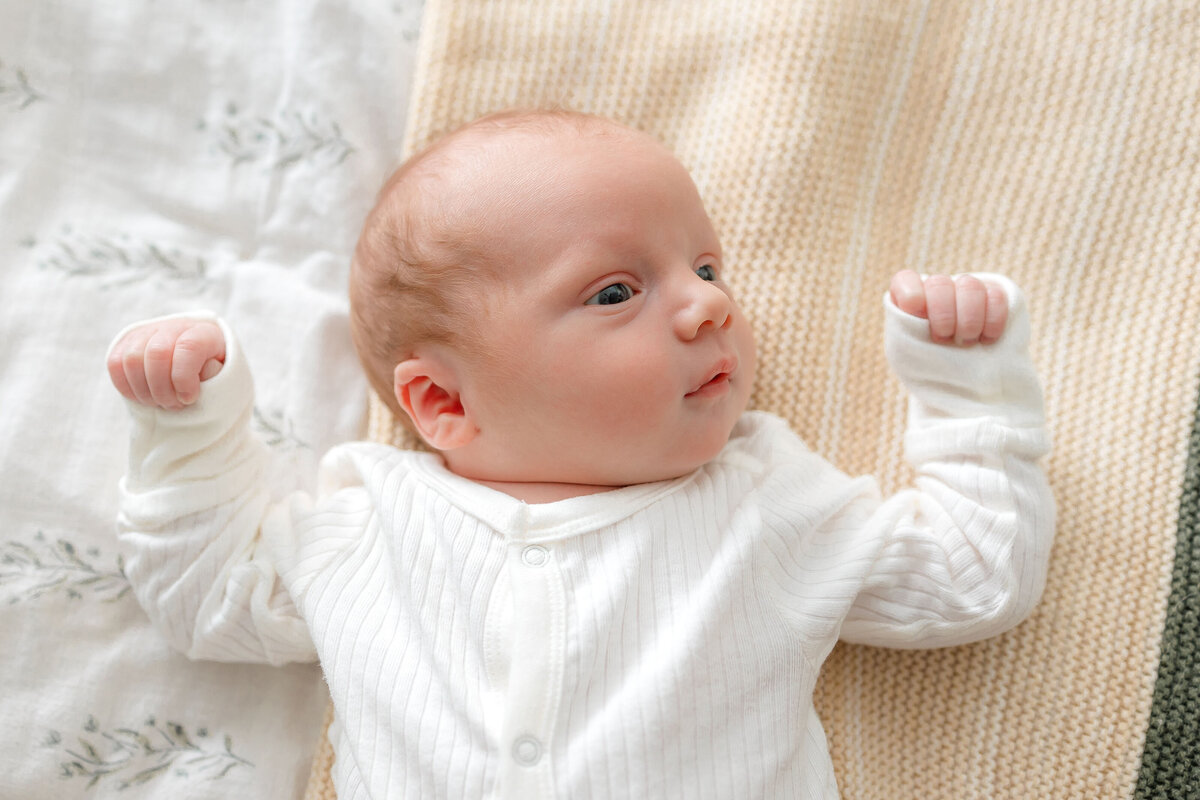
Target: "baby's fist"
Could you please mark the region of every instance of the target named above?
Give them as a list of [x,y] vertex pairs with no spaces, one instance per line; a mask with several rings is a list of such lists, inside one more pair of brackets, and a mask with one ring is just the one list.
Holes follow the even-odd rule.
[[1001,286],[967,275],[961,275],[953,278],[946,275],[934,275],[924,278],[912,270],[903,270],[892,278],[890,292],[892,300],[899,309],[911,315],[928,320],[931,339],[937,343],[962,345],[991,344],[999,339],[1005,328],[1008,316],[1007,296]]
[[177,410],[195,402],[199,395],[200,383],[216,375],[222,367],[226,354],[223,333],[217,324],[205,320],[170,319],[141,325],[129,331],[111,348],[107,361],[108,371],[113,384],[124,397],[144,405]]

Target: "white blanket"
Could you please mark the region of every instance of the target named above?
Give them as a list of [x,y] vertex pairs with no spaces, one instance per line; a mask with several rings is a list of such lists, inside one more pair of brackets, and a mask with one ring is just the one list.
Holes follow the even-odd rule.
[[274,668],[190,662],[168,648],[129,593],[111,530],[129,434],[126,413],[106,374],[102,358],[111,336],[131,320],[200,307],[217,311],[238,329],[258,384],[257,424],[291,468],[311,476],[320,454],[333,443],[363,434],[367,392],[348,338],[344,287],[352,244],[373,195],[400,151],[420,16],[420,0],[351,3],[341,0],[203,0],[184,4],[149,0],[7,0],[0,10],[0,608],[0,798],[290,798],[302,794],[327,700],[317,666]]

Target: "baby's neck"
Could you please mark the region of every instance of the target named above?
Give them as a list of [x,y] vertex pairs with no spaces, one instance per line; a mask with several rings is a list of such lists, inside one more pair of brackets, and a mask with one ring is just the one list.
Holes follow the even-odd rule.
[[575,497],[611,491],[618,487],[611,486],[540,482],[512,482],[481,480],[476,479],[477,483],[508,495],[527,504],[539,504],[550,503]]

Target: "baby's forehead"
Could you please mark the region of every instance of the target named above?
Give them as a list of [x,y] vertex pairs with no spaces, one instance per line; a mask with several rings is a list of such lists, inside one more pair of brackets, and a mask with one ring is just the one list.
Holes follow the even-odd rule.
[[[539,195],[538,187],[560,180],[581,157],[580,149],[569,146],[580,139],[580,134],[563,126],[534,126],[512,127],[472,126],[449,135],[425,153],[418,163],[413,164],[406,179],[396,185],[395,199],[420,216],[428,215],[446,222],[463,221],[482,213],[495,204],[527,203]],[[588,143],[587,148],[600,148],[604,145]]]
[[489,198],[508,207],[521,206],[531,211],[576,192],[585,192],[590,187],[619,185],[619,177],[633,170],[662,168],[687,173],[669,149],[649,135],[602,118],[527,121],[520,124],[477,124],[453,133],[431,150],[419,181],[429,208],[437,207],[454,217],[456,210],[480,212]]
[[[692,184],[686,170],[666,147],[647,134],[601,118],[535,118],[483,120],[447,135],[408,165],[407,177],[397,181],[381,204],[390,209],[380,220],[394,229],[412,250],[449,257],[483,266],[518,250],[534,248],[584,225],[580,217],[587,217],[585,236],[599,238],[594,221],[607,215],[593,213],[601,197],[625,207],[661,190],[663,185]],[[638,196],[627,204],[625,196],[633,191]]]

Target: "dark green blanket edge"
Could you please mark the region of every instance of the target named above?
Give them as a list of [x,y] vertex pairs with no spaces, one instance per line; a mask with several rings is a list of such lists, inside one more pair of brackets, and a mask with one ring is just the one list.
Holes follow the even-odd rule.
[[1200,797],[1200,402],[1198,398],[1195,418],[1190,438],[1180,509],[1175,561],[1161,644],[1161,653],[1140,771],[1134,793],[1135,800],[1186,800]]

